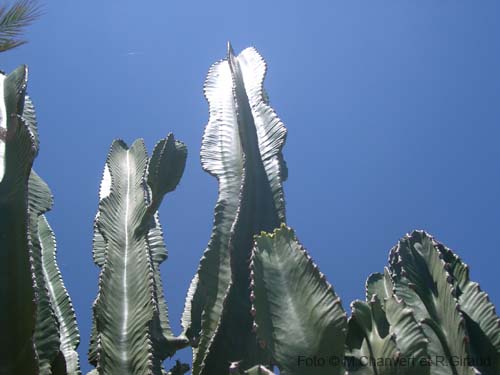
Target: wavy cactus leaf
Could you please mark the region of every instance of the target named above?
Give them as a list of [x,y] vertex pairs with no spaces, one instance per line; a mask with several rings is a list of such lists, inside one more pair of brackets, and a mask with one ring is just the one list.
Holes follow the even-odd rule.
[[49,292],[49,287],[43,262],[42,247],[39,232],[39,217],[50,210],[53,204],[52,195],[47,184],[32,170],[30,175],[28,187],[29,225],[29,230],[31,241],[31,249],[33,269],[36,283],[37,306],[35,332],[34,333],[35,347],[38,357],[40,375],[51,375],[53,364],[58,356],[60,347],[59,326],[58,320],[54,312],[51,299]]
[[253,47],[246,49],[236,57],[229,45],[227,58],[214,64],[209,70],[204,90],[209,106],[210,117],[204,134],[201,153],[201,159],[204,170],[216,177],[219,183],[219,195],[215,210],[214,225],[211,238],[190,288],[182,321],[186,335],[195,347],[193,351],[193,374],[225,373],[227,362],[244,359],[244,368],[268,361],[263,351],[257,346],[255,336],[251,330],[252,320],[248,295],[249,279],[248,263],[253,243],[253,236],[261,231],[271,231],[285,221],[285,215],[282,183],[286,177],[286,170],[281,153],[286,134],[286,129],[268,104],[263,88],[263,82],[266,70],[265,62]]
[[92,321],[91,333],[88,352],[88,362],[93,365],[97,367],[98,360],[98,356],[99,336],[97,331],[95,315]]
[[28,127],[32,135],[34,143],[35,149],[38,150],[39,148],[39,139],[37,125],[37,120],[35,110],[33,103],[28,95],[25,95],[24,105],[22,115],[23,120]]
[[[300,374],[345,374],[342,367],[346,330],[346,315],[339,299],[332,287],[296,238],[293,230],[284,225],[270,234],[261,233],[256,239],[251,265],[253,310],[255,317],[256,329],[260,344],[270,351],[274,362],[278,365],[281,374],[295,375]],[[306,366],[307,358],[322,358],[325,362],[334,357],[338,364],[334,366],[326,362],[324,366]]]
[[349,370],[349,374],[382,374],[387,375],[397,374],[397,367],[393,365],[389,362],[397,360],[397,348],[396,343],[393,337],[390,333],[389,324],[387,320],[380,301],[375,295],[370,302],[358,301],[354,301],[351,305],[352,315],[349,321],[349,326],[347,338],[347,345],[349,350],[346,354]]
[[107,163],[113,180],[110,194],[101,201],[99,207],[98,227],[107,245],[107,256],[102,268],[99,280],[99,294],[94,305],[94,311],[97,329],[99,333],[98,361],[97,366],[100,374],[117,374],[148,373],[153,366],[151,355],[152,344],[149,331],[154,312],[153,286],[153,276],[145,238],[135,236],[134,229],[141,221],[146,209],[143,187],[143,176],[147,163],[147,155],[143,143],[139,141],[135,142],[130,149],[122,142],[114,141]]
[[[51,303],[56,317],[59,328],[60,350],[63,357],[64,369],[64,374],[73,375],[77,375],[81,374],[78,354],[76,350],[79,344],[80,338],[75,315],[71,300],[65,287],[56,260],[56,244],[54,234],[44,215],[41,215],[38,220],[38,227],[40,242],[42,253],[43,271],[48,289]],[[53,371],[54,375],[61,372]]]
[[350,374],[379,374],[424,375],[429,373],[430,369],[427,356],[427,339],[421,326],[416,320],[412,310],[401,300],[396,297],[393,292],[394,286],[388,270],[386,268],[384,274],[374,273],[368,279],[366,285],[366,294],[367,302],[355,301],[351,306],[353,311],[352,316],[349,320],[349,327],[347,339],[347,362]]
[[21,66],[7,76],[0,74],[0,223],[0,294],[3,300],[9,302],[0,309],[0,373],[11,374],[35,374],[38,370],[37,359],[32,335],[35,327],[35,283],[32,274],[28,220],[28,181],[33,161],[38,151],[36,138],[22,116],[24,104],[27,74],[26,66]]
[[388,270],[387,268],[384,268],[384,274],[378,273],[374,273],[369,276],[367,280],[365,285],[366,293],[366,301],[370,301],[375,294],[382,301],[390,297],[394,294],[394,286]]
[[475,373],[474,369],[468,366],[466,361],[469,356],[469,339],[463,315],[459,311],[452,282],[452,278],[446,269],[448,268],[439,251],[434,245],[432,238],[426,233],[422,231],[414,231],[399,241],[398,245],[392,249],[390,257],[391,275],[395,285],[395,294],[404,301],[414,311],[415,317],[423,326],[425,334],[429,340],[428,351],[432,364],[431,373],[436,374],[471,375]]
[[165,195],[175,189],[179,182],[183,174],[187,156],[187,148],[183,143],[175,140],[173,134],[169,134],[166,139],[162,139],[155,147],[148,166],[147,183],[151,190],[151,201],[148,208],[150,212],[154,214],[158,209]]
[[[99,374],[164,374],[160,363],[179,348],[186,345],[187,341],[173,337],[168,322],[159,272],[159,265],[167,257],[156,210],[165,193],[173,190],[178,183],[185,165],[186,151],[185,146],[170,136],[159,143],[165,145],[159,154],[153,162],[157,164],[156,168],[151,167],[143,142],[138,140],[129,148],[121,141],[114,142],[106,162],[100,192],[99,212],[96,216],[93,253],[96,264],[101,267],[98,296],[94,305],[94,323],[88,360],[96,366]],[[156,177],[150,176],[148,172],[156,173]],[[147,182],[156,181],[148,187]]]
[[386,294],[383,300],[383,306],[387,320],[390,325],[390,330],[396,342],[400,357],[408,359],[412,361],[410,368],[406,372],[410,374],[419,374],[423,375],[429,373],[427,353],[428,340],[425,335],[422,327],[416,319],[413,311],[408,307],[404,301],[400,299],[393,293],[394,289],[394,284],[391,278],[389,270],[385,268],[383,277],[384,279],[384,290],[387,292],[391,291],[391,294]]
[[177,349],[184,347],[188,340],[184,337],[177,338],[173,333],[168,318],[168,311],[160,275],[160,266],[167,258],[168,254],[164,243],[163,234],[157,211],[165,195],[175,189],[179,183],[184,171],[187,157],[187,148],[182,142],[175,140],[173,134],[169,134],[166,138],[159,141],[156,145],[148,164],[147,173],[147,184],[149,188],[148,207],[143,224],[147,225],[148,230],[147,239],[154,269],[155,287],[155,295],[158,302],[159,320],[162,334],[158,339],[158,350],[163,352],[162,357],[172,356]]
[[[98,211],[95,218],[93,228],[93,245],[92,249],[93,261],[98,267],[102,268],[105,262],[106,256],[106,242],[99,229],[97,224],[100,212]],[[98,339],[97,334],[96,321],[94,318],[92,321],[91,336],[89,345],[88,358],[89,362],[95,366],[97,366],[98,359],[97,354]],[[111,189],[111,176],[108,164],[106,161],[104,168],[99,191],[99,202],[110,195]]]
[[453,278],[460,310],[464,316],[468,333],[470,337],[470,348],[472,357],[477,365],[476,367],[482,375],[492,375],[500,373],[500,321],[495,311],[494,305],[490,302],[487,294],[482,291],[478,283],[471,281],[469,274],[469,268],[453,251],[439,243],[434,244],[443,256],[444,261],[449,265],[449,271]]
[[150,250],[154,272],[155,286],[155,294],[158,304],[160,329],[162,334],[158,339],[160,343],[158,349],[164,357],[171,356],[179,349],[184,347],[189,343],[185,337],[176,337],[173,332],[170,325],[168,315],[168,310],[160,275],[160,264],[167,259],[167,250],[164,243],[163,236],[158,213],[154,214],[154,226],[151,227],[147,235],[147,239]]
[[197,345],[193,348],[193,373],[198,374],[210,343],[219,323],[222,312],[224,298],[230,283],[231,277],[229,253],[228,245],[231,237],[231,230],[236,217],[239,203],[239,194],[243,171],[243,160],[232,91],[232,81],[227,62],[218,62],[210,68],[204,87],[205,96],[209,103],[210,118],[203,136],[201,152],[201,161],[204,170],[216,177],[219,183],[219,195],[215,210],[214,224],[209,244],[200,262],[200,266],[190,286],[182,319],[185,335]]

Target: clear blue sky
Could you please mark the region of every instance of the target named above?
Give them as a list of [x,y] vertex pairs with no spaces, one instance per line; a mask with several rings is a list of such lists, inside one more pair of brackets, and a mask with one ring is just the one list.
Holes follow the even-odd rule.
[[[299,1],[74,1],[45,1],[45,15],[28,30],[29,45],[1,55],[1,69],[10,71],[22,62],[30,66],[29,90],[37,109],[42,149],[34,167],[49,184],[55,196],[55,207],[48,217],[57,235],[60,267],[76,309],[82,338],[79,352],[84,370],[88,370],[87,355],[92,303],[97,293],[98,270],[91,258],[92,224],[98,201],[97,194],[105,157],[112,140],[119,137],[129,143],[143,136],[150,151],[157,140],[171,131],[189,147],[187,169],[178,189],[167,197],[160,211],[170,255],[162,270],[172,324],[177,333],[186,290],[210,236],[217,190],[216,180],[202,171],[199,160],[200,139],[209,114],[201,89],[209,65],[225,56],[226,40],[231,40],[236,51],[254,44],[270,65],[266,85],[272,104],[289,130],[284,153],[290,172],[285,187],[288,221],[342,298],[346,310],[353,299],[364,297],[364,282],[369,273],[383,270],[389,250],[403,234],[413,229],[425,229],[460,254],[471,267],[473,276],[499,306],[500,220],[500,6],[498,0]],[[190,351],[185,349],[180,356],[189,361]]]

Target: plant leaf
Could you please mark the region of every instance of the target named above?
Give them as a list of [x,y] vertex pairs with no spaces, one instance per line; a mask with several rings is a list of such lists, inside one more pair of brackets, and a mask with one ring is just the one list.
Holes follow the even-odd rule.
[[[415,317],[423,326],[425,334],[429,340],[428,352],[432,362],[432,374],[452,374],[457,375],[474,374],[473,369],[463,362],[468,358],[469,351],[468,344],[469,340],[464,319],[458,308],[451,281],[451,277],[447,271],[445,262],[441,258],[440,252],[435,248],[432,238],[423,231],[414,231],[399,241],[398,245],[391,251],[390,260],[392,278],[394,282],[396,295],[403,300],[414,312]],[[442,363],[436,360],[442,358]]]
[[42,256],[42,246],[39,231],[39,217],[51,209],[53,203],[51,191],[46,183],[32,170],[29,180],[28,189],[29,223],[29,231],[31,242],[31,251],[33,263],[33,271],[35,276],[37,301],[36,322],[34,335],[35,345],[38,357],[40,374],[44,375],[48,375],[52,374],[52,365],[58,356],[60,344],[58,321],[53,309],[49,292]]
[[[427,347],[428,341],[421,326],[416,319],[411,309],[407,307],[403,300],[398,299],[393,292],[394,285],[387,267],[383,274],[377,273],[371,274],[366,283],[366,294],[367,302],[355,301],[352,306],[354,312],[349,322],[349,327],[347,343],[349,355],[347,363],[351,365],[349,373],[356,374],[381,374],[422,375],[429,374],[430,369],[427,356]],[[371,319],[367,319],[368,315],[371,315]]]
[[33,23],[33,21],[40,16],[40,9],[35,0],[18,0],[13,5],[8,8],[3,4],[0,8],[0,53],[27,43],[20,37],[26,27]]
[[81,374],[78,354],[76,350],[80,341],[80,337],[77,325],[75,313],[72,305],[71,300],[65,287],[56,260],[56,244],[54,234],[44,215],[41,215],[38,220],[38,232],[42,251],[43,269],[46,282],[48,289],[51,302],[57,321],[59,329],[60,349],[64,359],[65,365],[65,370],[68,375],[77,375]]
[[[290,375],[301,374],[345,374],[342,367],[346,330],[346,315],[337,296],[332,287],[297,240],[292,229],[283,226],[270,234],[262,234],[256,238],[251,266],[256,328],[261,345],[268,348],[281,373]],[[306,358],[322,358],[326,363],[322,366],[306,366]],[[327,360],[334,357],[338,361],[336,366],[332,366]]]
[[470,338],[470,344],[471,354],[477,369],[479,370],[482,375],[495,375],[500,373],[500,321],[495,311],[495,307],[490,301],[488,295],[482,291],[478,283],[474,282],[470,279],[468,266],[450,249],[437,242],[436,246],[443,256],[444,261],[449,265],[449,272],[453,277],[460,310],[465,318],[466,325]]
[[34,374],[37,370],[37,360],[32,336],[35,326],[35,293],[28,233],[28,181],[33,161],[37,153],[37,149],[34,136],[22,117],[26,87],[27,71],[26,66],[21,66],[7,76],[0,74],[0,235],[0,293],[7,302],[0,310],[0,373],[11,374]]
[[181,142],[176,140],[171,132],[167,137],[158,142],[154,149],[152,156],[148,165],[148,170],[147,181],[151,191],[151,202],[148,208],[150,213],[154,214],[158,209],[165,195],[175,189],[179,183],[184,171],[187,155],[187,147]]

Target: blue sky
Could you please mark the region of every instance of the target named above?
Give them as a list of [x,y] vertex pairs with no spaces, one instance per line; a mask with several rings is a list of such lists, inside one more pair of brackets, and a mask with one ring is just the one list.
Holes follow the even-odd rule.
[[[224,57],[228,39],[237,52],[253,44],[269,64],[266,86],[272,104],[289,130],[284,153],[290,174],[285,186],[288,221],[335,288],[348,311],[351,300],[364,297],[364,282],[370,273],[383,270],[389,250],[407,231],[424,228],[458,253],[471,267],[472,276],[488,292],[494,303],[500,304],[498,277],[500,258],[499,228],[500,224],[500,31],[498,0],[302,1],[116,1],[46,1],[44,15],[26,34],[31,43],[1,56],[1,69],[10,71],[23,62],[30,66],[29,90],[37,109],[42,148],[34,166],[55,194],[55,207],[48,217],[57,235],[60,266],[76,310],[82,338],[79,350],[84,371],[90,370],[86,357],[91,321],[91,306],[97,292],[98,270],[91,258],[92,224],[98,201],[97,194],[104,161],[112,140],[120,137],[128,143],[142,136],[151,152],[155,142],[171,131],[189,146],[187,169],[178,189],[167,197],[160,211],[170,255],[162,270],[172,324],[177,334],[186,291],[210,235],[217,190],[216,180],[202,171],[199,160],[201,136],[209,114],[201,89],[209,65]],[[178,355],[189,362],[190,350],[185,350]]]

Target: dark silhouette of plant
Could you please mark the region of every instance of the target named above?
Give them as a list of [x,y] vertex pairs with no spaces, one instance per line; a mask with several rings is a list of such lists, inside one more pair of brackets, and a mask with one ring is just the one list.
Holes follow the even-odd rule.
[[0,5],[0,52],[4,52],[22,45],[28,42],[21,37],[25,28],[33,23],[41,14],[41,10],[37,0],[20,0],[9,6],[5,4]]

